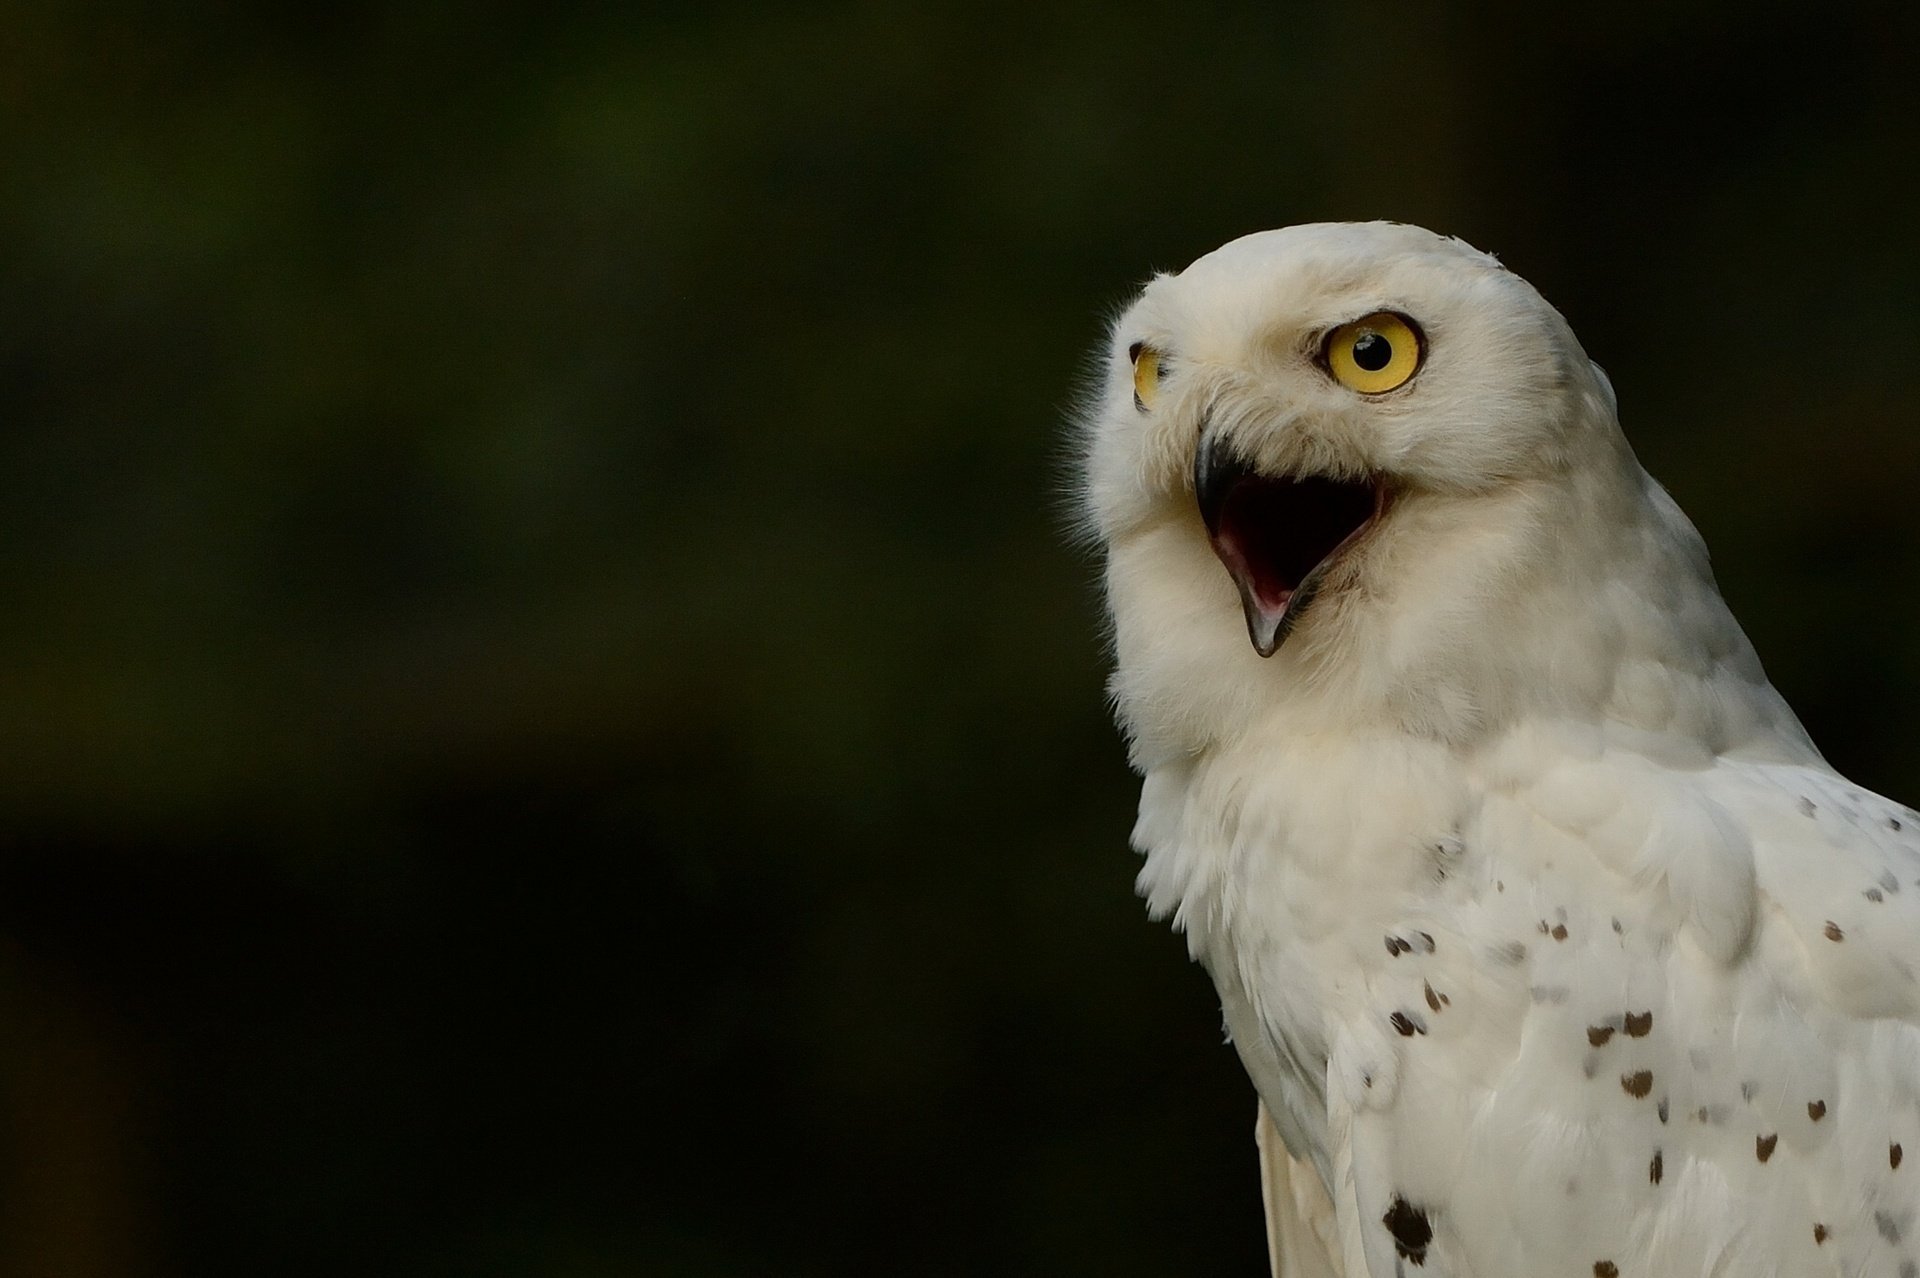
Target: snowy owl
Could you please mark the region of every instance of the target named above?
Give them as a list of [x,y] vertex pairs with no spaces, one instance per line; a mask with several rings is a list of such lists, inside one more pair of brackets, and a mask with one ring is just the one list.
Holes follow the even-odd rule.
[[1718,594],[1700,537],[1622,438],[1613,389],[1554,308],[1487,254],[1410,225],[1306,225],[1245,237],[1149,283],[1116,323],[1084,421],[1084,518],[1103,551],[1115,660],[1111,690],[1142,787],[1134,838],[1150,912],[1173,920],[1216,983],[1230,1037],[1258,1092],[1272,1258],[1286,1278],[1920,1275],[1920,816],[1851,783],[1823,762]]

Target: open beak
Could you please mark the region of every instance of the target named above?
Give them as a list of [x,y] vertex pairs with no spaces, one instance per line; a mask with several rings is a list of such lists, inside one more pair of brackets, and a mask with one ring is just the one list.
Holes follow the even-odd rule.
[[1195,454],[1193,476],[1196,500],[1212,546],[1238,587],[1251,643],[1262,658],[1276,651],[1323,585],[1332,562],[1373,524],[1385,505],[1386,486],[1375,480],[1342,480],[1319,476],[1275,476],[1262,474],[1217,440],[1204,436]]

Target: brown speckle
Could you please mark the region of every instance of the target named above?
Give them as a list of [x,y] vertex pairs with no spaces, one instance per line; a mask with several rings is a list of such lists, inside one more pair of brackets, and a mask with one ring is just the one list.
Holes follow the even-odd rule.
[[1649,1033],[1653,1022],[1653,1015],[1650,1010],[1639,1014],[1627,1013],[1624,1018],[1624,1031],[1628,1037],[1643,1037]]
[[1415,933],[1420,939],[1423,950],[1427,953],[1434,953],[1437,947],[1434,939],[1431,934],[1421,931]]
[[1582,1068],[1583,1076],[1590,1080],[1597,1076],[1600,1058],[1598,1052],[1590,1052],[1583,1059]]
[[1396,1011],[1389,1018],[1394,1029],[1403,1036],[1411,1036],[1417,1033],[1425,1035],[1427,1028],[1422,1020],[1403,1011]]
[[1527,948],[1524,943],[1516,941],[1497,946],[1490,951],[1491,957],[1496,961],[1509,966],[1517,965],[1524,961],[1527,956]]
[[1616,916],[1611,919],[1611,929],[1618,935],[1623,935],[1623,928],[1621,922]]
[[1657,1117],[1662,1124],[1667,1123],[1669,1116],[1669,1099],[1663,1096],[1657,1104]]
[[1810,798],[1803,796],[1798,801],[1798,810],[1807,817],[1813,817],[1817,811],[1817,807]]
[[1496,888],[1497,892],[1504,893],[1504,882],[1496,879]]
[[1390,957],[1397,957],[1410,948],[1405,941],[1388,933],[1384,938],[1385,947]]
[[1594,1263],[1593,1270],[1594,1278],[1618,1278],[1618,1269],[1615,1263],[1609,1260],[1599,1260]]
[[1568,936],[1568,930],[1564,924],[1555,924],[1552,928],[1550,934],[1555,941],[1565,941]]
[[1823,929],[1825,937],[1831,941],[1838,942],[1844,940],[1844,932],[1835,921],[1827,920]]
[[1900,1167],[1903,1156],[1902,1146],[1898,1142],[1889,1144],[1889,1160],[1890,1168],[1896,1170]]
[[1540,919],[1537,924],[1538,930],[1541,934],[1545,935],[1550,933],[1550,926],[1545,919]]
[[1897,1245],[1901,1239],[1902,1233],[1898,1222],[1888,1213],[1884,1211],[1875,1211],[1874,1218],[1877,1230],[1886,1242]]
[[1816,1100],[1808,1103],[1807,1110],[1810,1120],[1814,1122],[1820,1121],[1825,1115],[1827,1111],[1826,1103],[1822,1100]]
[[1756,1084],[1751,1081],[1743,1081],[1741,1085],[1741,1091],[1742,1101],[1751,1102],[1756,1091]]
[[1894,831],[1898,831],[1902,829],[1902,823],[1897,817],[1888,817],[1887,821],[1889,828]]
[[1663,1177],[1663,1156],[1661,1151],[1656,1150],[1649,1165],[1649,1182],[1658,1186]]
[[1881,903],[1885,900],[1882,891],[1878,888],[1869,888],[1863,892],[1863,896],[1869,901],[1875,903]]
[[1424,995],[1431,1011],[1440,1012],[1442,1005],[1440,1000],[1430,983],[1423,983]]
[[1759,1162],[1766,1163],[1774,1152],[1778,1140],[1777,1133],[1756,1137],[1756,1156]]
[[1815,1223],[1813,1230],[1814,1239],[1817,1245],[1822,1245],[1830,1234],[1824,1224],[1819,1223]]
[[1424,1211],[1411,1205],[1402,1197],[1396,1195],[1381,1221],[1394,1238],[1398,1253],[1416,1265],[1423,1265],[1427,1248],[1432,1238],[1432,1226]]
[[1626,1093],[1635,1098],[1643,1098],[1649,1094],[1653,1083],[1652,1071],[1642,1070],[1631,1074],[1621,1076],[1621,1086]]
[[1587,1035],[1590,1045],[1597,1048],[1606,1044],[1611,1038],[1615,1032],[1613,1027],[1604,1025],[1587,1027]]

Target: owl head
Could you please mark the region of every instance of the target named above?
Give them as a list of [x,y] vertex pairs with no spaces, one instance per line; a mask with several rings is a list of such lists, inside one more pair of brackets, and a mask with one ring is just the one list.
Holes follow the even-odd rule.
[[1170,737],[1182,746],[1285,703],[1294,714],[1392,715],[1396,727],[1450,732],[1484,719],[1504,692],[1488,646],[1535,641],[1566,593],[1557,578],[1589,572],[1595,590],[1649,518],[1667,539],[1692,540],[1691,528],[1638,467],[1617,426],[1612,390],[1561,317],[1528,283],[1461,241],[1397,223],[1304,225],[1247,236],[1151,282],[1115,321],[1083,420],[1085,522],[1104,550],[1118,666],[1113,688],[1134,737]]

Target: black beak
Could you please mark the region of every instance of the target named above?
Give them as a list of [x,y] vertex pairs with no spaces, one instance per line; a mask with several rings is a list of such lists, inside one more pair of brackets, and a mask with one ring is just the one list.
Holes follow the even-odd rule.
[[1271,476],[1262,473],[1220,441],[1204,435],[1193,457],[1193,479],[1196,503],[1211,544],[1238,589],[1251,643],[1260,657],[1272,656],[1320,591],[1337,556],[1372,524],[1385,504],[1385,486],[1372,480],[1341,480],[1318,476]]
[[1221,518],[1228,495],[1238,482],[1253,478],[1256,474],[1251,465],[1210,437],[1203,439],[1194,456],[1193,481],[1199,512],[1210,538],[1217,537]]

